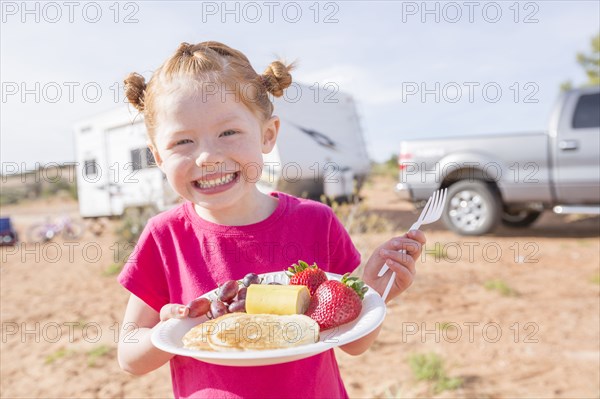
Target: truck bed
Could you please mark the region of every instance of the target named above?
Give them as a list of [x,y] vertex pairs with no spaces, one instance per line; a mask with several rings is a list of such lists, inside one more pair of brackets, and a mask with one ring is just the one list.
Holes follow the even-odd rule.
[[[446,178],[451,177],[456,170],[473,168],[480,171],[484,178],[496,182],[505,201],[514,202],[540,201],[550,203],[552,198],[551,185],[551,169],[549,147],[549,136],[543,132],[494,134],[471,136],[466,135],[462,136],[401,141],[399,162],[401,166],[400,182],[408,184],[413,187],[412,198],[416,201],[426,200],[432,191],[442,186]],[[464,159],[472,160],[465,164]]]

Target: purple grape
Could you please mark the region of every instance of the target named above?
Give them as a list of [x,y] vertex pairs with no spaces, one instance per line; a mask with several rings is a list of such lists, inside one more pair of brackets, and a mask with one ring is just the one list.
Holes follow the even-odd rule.
[[246,299],[247,291],[247,287],[244,286],[239,289],[237,296],[237,300],[244,300]]
[[233,302],[229,305],[228,309],[230,313],[239,312],[246,312],[245,304],[245,300],[238,300]]
[[205,298],[197,298],[189,303],[187,306],[189,309],[188,317],[195,318],[206,314],[210,309],[211,303],[209,299]]
[[228,306],[224,303],[218,300],[216,300],[211,302],[210,311],[212,318],[217,318],[224,315],[228,313]]
[[261,283],[261,279],[260,278],[257,274],[253,273],[249,273],[244,277],[242,281],[243,285],[247,287],[251,285],[252,284],[259,284]]
[[218,299],[224,302],[229,303],[236,296],[238,292],[239,286],[238,282],[234,280],[230,280],[221,285],[218,291]]

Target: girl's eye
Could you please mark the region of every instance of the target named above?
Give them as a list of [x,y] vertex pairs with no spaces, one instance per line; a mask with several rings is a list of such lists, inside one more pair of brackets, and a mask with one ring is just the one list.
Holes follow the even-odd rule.
[[180,145],[189,143],[193,142],[189,139],[181,139],[183,140],[179,140],[174,144],[176,145]]
[[232,130],[228,130],[221,133],[221,136],[231,136],[237,133],[236,131]]

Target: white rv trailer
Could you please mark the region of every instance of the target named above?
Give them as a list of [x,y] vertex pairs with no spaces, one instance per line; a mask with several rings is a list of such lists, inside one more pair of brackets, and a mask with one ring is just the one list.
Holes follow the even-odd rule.
[[[271,153],[264,156],[265,165],[258,186],[264,192],[281,191],[299,196],[318,198],[323,195],[336,198],[352,196],[356,182],[359,188],[369,171],[370,164],[355,105],[351,97],[342,93],[298,84],[287,89],[286,96],[274,101],[276,115],[282,120],[277,145]],[[168,184],[164,175],[155,165],[152,155],[147,147],[146,129],[141,116],[132,107],[124,106],[81,121],[75,125],[77,163],[80,169],[78,176],[78,193],[81,217],[91,218],[122,215],[126,209],[151,207],[158,211],[167,209],[177,203],[178,197]]]

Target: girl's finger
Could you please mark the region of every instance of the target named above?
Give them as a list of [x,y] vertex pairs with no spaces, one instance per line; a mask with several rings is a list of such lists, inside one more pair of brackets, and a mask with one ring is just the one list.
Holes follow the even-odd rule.
[[396,250],[394,251],[404,250],[410,255],[414,258],[419,258],[422,248],[421,243],[417,241],[407,238],[397,237],[390,240],[384,244],[381,248],[385,250]]
[[414,258],[410,254],[396,251],[383,250],[382,256],[386,259],[386,263],[391,270],[392,268],[390,265],[395,263],[400,266],[408,269],[411,274],[416,274],[416,267]]
[[395,250],[406,249],[409,247],[418,248],[420,247],[420,242],[404,237],[394,237],[383,244],[380,248],[391,250]]
[[390,269],[396,272],[395,285],[398,288],[403,291],[411,285],[414,279],[414,275],[405,267],[395,262],[393,262],[387,265],[391,268]]
[[422,248],[421,244],[417,241],[407,239],[401,244],[400,249],[406,250],[405,251],[413,258],[418,258],[420,255]]
[[426,237],[424,233],[422,231],[418,230],[411,230],[406,234],[407,238],[413,239],[414,240],[418,242],[422,245],[426,245]]
[[165,321],[172,318],[185,318],[188,314],[189,310],[186,306],[179,304],[166,304],[161,308],[160,315],[160,320]]

